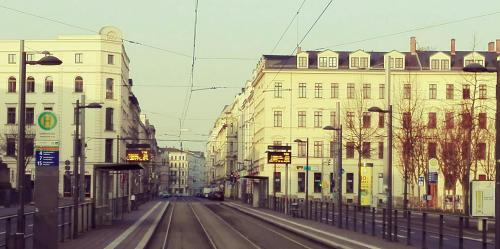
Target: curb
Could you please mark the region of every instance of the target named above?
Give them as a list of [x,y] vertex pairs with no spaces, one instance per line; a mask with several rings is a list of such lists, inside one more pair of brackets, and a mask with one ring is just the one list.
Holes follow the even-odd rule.
[[[149,229],[148,230],[143,238],[136,247],[136,249],[139,248],[147,248],[150,246],[151,240],[153,236],[156,232],[158,228],[159,225],[163,219],[170,205],[170,202],[167,202],[167,203],[161,212],[161,216],[160,214],[155,220],[154,228],[152,230],[151,228]],[[146,239],[143,243],[143,241],[146,236]]]

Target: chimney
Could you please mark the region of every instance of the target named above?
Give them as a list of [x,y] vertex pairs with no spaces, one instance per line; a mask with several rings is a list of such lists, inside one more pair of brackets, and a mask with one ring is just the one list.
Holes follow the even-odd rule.
[[301,47],[297,47],[297,54],[298,54],[302,52]]
[[411,37],[410,40],[410,51],[412,55],[415,55],[416,53],[416,39],[415,37]]
[[456,43],[455,39],[451,39],[451,47],[450,49],[451,55],[456,55]]
[[489,42],[488,45],[488,52],[495,52],[495,42]]
[[500,39],[496,39],[496,52],[499,53],[500,53]]

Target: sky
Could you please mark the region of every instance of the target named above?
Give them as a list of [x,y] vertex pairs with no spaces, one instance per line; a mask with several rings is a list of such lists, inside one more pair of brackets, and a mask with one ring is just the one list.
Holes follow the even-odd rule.
[[[157,137],[161,146],[179,146],[178,137],[180,126],[179,122],[190,85],[191,67],[191,56],[179,56],[178,53],[191,55],[193,48],[194,16],[195,0],[145,0],[141,1],[121,0],[2,0],[0,4],[1,39],[50,39],[62,34],[90,34],[91,32],[6,9],[12,8],[88,29],[98,31],[102,26],[112,25],[123,31],[124,38],[164,49],[160,50],[125,42],[125,47],[130,60],[130,75],[134,82],[133,91],[138,98],[142,110],[157,129]],[[333,2],[301,44],[302,50],[329,49],[336,50],[409,51],[409,37],[416,35],[418,46],[438,50],[449,50],[451,38],[456,38],[458,50],[486,50],[488,42],[500,38],[500,0],[465,1],[461,0],[422,0],[418,1],[398,0],[346,0]],[[201,141],[183,143],[184,149],[205,150],[206,140],[215,120],[225,105],[230,104],[249,78],[262,54],[270,54],[287,26],[304,0],[199,0],[196,47],[196,57],[193,82],[196,87],[224,86],[228,88],[193,92],[183,129],[183,139],[197,140]],[[326,6],[330,0],[306,0],[298,16],[273,53],[289,55]],[[370,39],[377,36],[399,33],[399,34]],[[229,58],[238,59],[208,59],[206,58]],[[487,16],[469,19],[481,15]]]

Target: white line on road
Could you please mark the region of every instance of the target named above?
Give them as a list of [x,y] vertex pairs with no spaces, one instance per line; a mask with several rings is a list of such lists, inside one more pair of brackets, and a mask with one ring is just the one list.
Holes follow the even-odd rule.
[[105,249],[111,249],[115,248],[134,231],[135,231],[140,224],[162,203],[159,202],[131,226],[126,230],[118,237],[104,248]]
[[194,215],[204,232],[206,236],[211,244],[212,248],[217,249],[217,247],[211,237],[208,233],[205,227],[202,223],[198,216],[194,210],[191,204],[192,203],[188,203],[188,204],[192,211]]
[[153,233],[161,219],[169,204],[167,201],[165,205],[157,215],[154,221],[150,226],[147,231],[137,245],[135,249],[144,249],[149,240],[150,240]]
[[169,232],[171,225],[173,215],[175,207],[175,202],[172,206],[171,214],[170,215],[167,228],[164,239],[162,246],[162,249],[165,249],[167,244],[167,240],[169,233]]

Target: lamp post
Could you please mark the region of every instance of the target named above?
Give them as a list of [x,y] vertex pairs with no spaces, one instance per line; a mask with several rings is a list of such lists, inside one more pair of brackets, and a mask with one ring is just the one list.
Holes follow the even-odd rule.
[[19,116],[18,139],[17,167],[19,202],[19,207],[17,211],[17,224],[16,233],[14,238],[15,248],[24,248],[25,223],[24,210],[24,189],[25,167],[25,132],[26,118],[25,114],[26,104],[26,88],[25,84],[26,76],[26,65],[58,65],[62,64],[62,61],[56,57],[52,56],[47,52],[43,53],[47,55],[36,61],[26,61],[27,54],[24,50],[24,40],[20,40],[20,49],[19,72],[20,85],[19,96]]
[[337,202],[339,216],[338,217],[339,222],[338,223],[339,228],[342,228],[342,175],[342,170],[343,172],[342,165],[342,125],[340,125],[339,128],[335,128],[332,126],[327,126],[322,129],[327,130],[337,131],[338,141],[338,153],[337,157],[338,162],[337,177],[337,182],[338,198]]
[[[91,103],[87,105],[80,105],[80,102],[77,98],[75,109],[75,132],[73,150],[74,165],[73,172],[74,176],[73,195],[74,208],[73,219],[73,230],[74,228],[73,238],[77,238],[78,234],[78,206],[80,194],[79,188],[80,188],[79,184],[78,167],[79,167],[78,163],[79,152],[84,149],[82,147],[80,151],[78,149],[79,139],[80,113],[80,109],[84,109],[88,108],[92,109],[101,108],[103,107],[98,103]],[[85,122],[85,120],[82,121]],[[84,167],[84,165],[81,166]]]
[[387,113],[388,115],[388,181],[387,186],[388,184],[387,199],[387,209],[389,214],[388,217],[388,240],[392,242],[392,184],[392,157],[393,139],[393,135],[392,114],[393,116],[392,109],[392,105],[389,105],[388,110],[384,110],[378,107],[371,107],[367,110],[370,112]]
[[[496,89],[496,102],[495,125],[496,131],[495,150],[495,167],[496,171],[495,180],[495,237],[495,249],[500,249],[500,205],[496,203],[500,198],[500,136],[498,132],[500,128],[500,101],[499,103],[500,95],[500,60],[497,60],[496,65],[496,76],[497,80]],[[483,72],[488,72],[488,69],[480,64],[476,63],[472,63],[463,68],[463,72],[470,72],[474,73]],[[469,182],[470,172],[468,172],[467,177],[467,182]],[[469,213],[466,214],[469,215]]]
[[306,164],[305,169],[306,173],[305,186],[305,215],[307,219],[309,218],[308,205],[309,205],[308,200],[308,189],[309,169],[310,168],[309,163],[309,138],[307,138],[306,141],[301,140],[299,139],[295,139],[294,142],[301,143],[306,143]]

